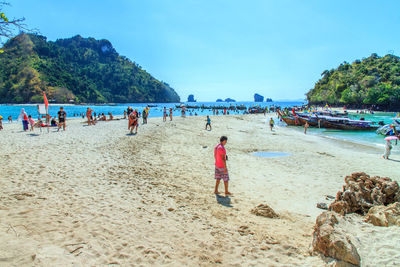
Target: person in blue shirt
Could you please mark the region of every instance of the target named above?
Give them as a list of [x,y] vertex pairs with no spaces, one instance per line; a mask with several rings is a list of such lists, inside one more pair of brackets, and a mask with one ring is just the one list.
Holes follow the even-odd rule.
[[207,131],[208,127],[209,126],[211,132],[212,127],[211,129],[211,120],[209,116],[207,114],[207,121],[206,119],[207,122],[205,128]]

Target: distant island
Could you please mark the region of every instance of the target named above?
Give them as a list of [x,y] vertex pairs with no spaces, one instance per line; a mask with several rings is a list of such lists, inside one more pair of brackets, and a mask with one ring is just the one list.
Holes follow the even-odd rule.
[[194,95],[192,94],[191,93],[188,97],[188,102],[198,102],[194,99]]
[[264,100],[264,96],[260,95],[256,93],[255,95],[254,93],[254,102],[263,102]]
[[44,89],[50,102],[63,103],[116,103],[139,102],[180,102],[179,96],[167,83],[159,81],[144,70],[136,63],[125,57],[118,54],[108,40],[97,40],[93,38],[84,38],[78,35],[72,38],[55,40],[55,42],[49,41],[44,36],[23,33],[7,41],[3,48],[4,52],[0,54],[0,103],[37,103],[43,101],[42,93]]
[[334,105],[344,105],[356,107],[367,107],[375,106],[381,109],[396,109],[400,108],[400,58],[393,55],[388,55],[381,57],[374,53],[370,56],[361,60],[356,60],[352,63],[344,62],[335,69],[327,70],[323,71],[321,75],[322,77],[306,95],[310,104],[314,104],[323,105],[327,104]]
[[272,102],[274,101],[270,98],[266,98],[266,102]]
[[216,102],[236,102],[236,100],[229,98],[224,99],[226,100],[218,99],[217,98]]

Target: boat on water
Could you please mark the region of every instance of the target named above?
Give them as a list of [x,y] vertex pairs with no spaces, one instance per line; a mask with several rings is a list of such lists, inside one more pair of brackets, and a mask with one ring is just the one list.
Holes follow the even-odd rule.
[[312,127],[318,127],[322,128],[343,130],[352,131],[373,131],[378,130],[379,126],[374,125],[372,121],[358,120],[353,120],[345,117],[331,116],[318,116],[318,114],[312,113],[300,113],[298,114],[293,111],[293,115],[287,113],[279,112],[278,113],[282,119],[287,125],[296,126],[301,126],[307,123]]
[[391,136],[395,135],[395,130],[398,134],[400,131],[400,119],[398,118],[394,118],[393,120],[394,122],[390,124],[385,125],[376,130],[376,133],[379,134],[387,136]]

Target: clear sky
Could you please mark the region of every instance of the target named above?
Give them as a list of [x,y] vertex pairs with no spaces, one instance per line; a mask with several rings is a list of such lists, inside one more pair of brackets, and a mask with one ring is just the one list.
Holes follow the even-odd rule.
[[185,101],[191,92],[200,101],[214,101],[218,98],[231,98],[244,101],[252,100],[255,92],[274,99],[304,99],[306,92],[313,86],[325,69],[335,68],[344,61],[352,62],[375,53],[381,56],[391,53],[400,55],[400,0],[273,0],[251,0],[245,1],[225,0],[43,0],[11,0],[12,6],[5,9],[8,16],[25,17],[27,25],[38,30],[50,40],[61,38],[68,38],[78,34],[84,37],[93,37],[97,39],[108,39],[119,53],[136,62],[158,79],[169,83]]

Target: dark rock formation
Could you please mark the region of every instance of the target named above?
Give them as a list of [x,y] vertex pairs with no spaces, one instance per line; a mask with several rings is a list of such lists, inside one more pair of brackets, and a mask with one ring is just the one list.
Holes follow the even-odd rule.
[[264,100],[264,96],[260,95],[256,93],[255,95],[254,93],[254,101],[257,102],[263,102]]
[[274,101],[270,98],[266,98],[266,102],[272,102]]
[[223,100],[221,99],[217,99],[216,102],[223,102]]
[[191,93],[188,97],[188,102],[196,102],[195,98],[194,100],[194,95],[192,94]]
[[329,207],[329,209],[343,215],[350,213],[357,213],[363,215],[367,214],[370,208],[374,206],[382,205],[386,206],[392,203],[400,201],[400,189],[398,183],[386,177],[381,178],[380,176],[372,177],[364,173],[353,173],[352,175],[346,176],[345,181],[346,184],[343,187],[343,191],[339,191],[334,202]]
[[229,98],[227,98],[226,97],[225,102],[236,102],[236,100]]

